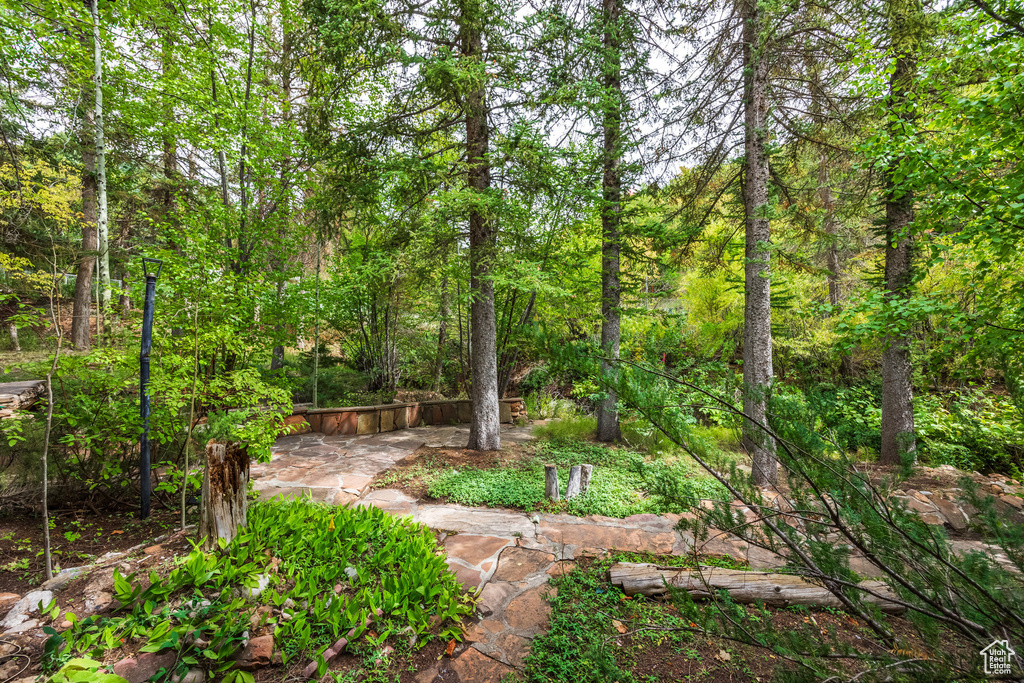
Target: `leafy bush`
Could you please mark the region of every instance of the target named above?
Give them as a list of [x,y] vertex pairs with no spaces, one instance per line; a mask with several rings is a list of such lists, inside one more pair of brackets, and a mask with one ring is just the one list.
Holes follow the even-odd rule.
[[[109,347],[86,354],[61,356],[53,381],[54,407],[50,454],[51,492],[65,501],[86,496],[107,504],[134,493],[138,479],[138,443],[142,428],[139,412],[138,355]],[[239,367],[196,382],[197,417],[208,414],[216,431],[244,442],[253,459],[269,458],[271,444],[277,435],[281,409],[287,404],[286,392],[262,378],[254,367]],[[173,474],[179,467],[187,436],[192,383],[192,364],[168,351],[154,366],[150,388],[151,402],[150,434],[153,467],[163,467]],[[19,427],[5,425],[6,442],[0,446],[0,465],[6,468],[9,482],[33,486],[40,480],[41,415]],[[49,361],[39,362],[40,375],[49,370]],[[203,452],[198,443],[204,430],[195,432],[196,451]]]
[[[1024,421],[1011,399],[975,388],[939,394],[921,394],[914,398],[914,414],[919,456],[922,461],[932,465],[951,464],[965,470],[997,471],[1013,475],[1024,470]],[[828,433],[838,446],[846,451],[866,450],[876,452],[880,446],[881,402],[879,390],[873,387],[857,386],[846,388],[823,387],[806,393],[808,407],[817,417],[819,428]]]
[[[221,554],[196,549],[181,559],[166,578],[151,572],[147,586],[134,575],[122,576],[114,569],[116,599],[124,606],[114,617],[91,617],[81,620],[71,613],[64,615],[74,626],[60,634],[49,628],[45,662],[51,672],[79,652],[101,659],[103,652],[120,648],[122,638],[140,637],[146,641],[142,651],[153,652],[170,648],[178,653],[176,674],[201,664],[217,672],[228,672],[248,630],[254,606],[248,596],[261,581],[268,585],[258,595],[258,601],[283,609],[288,619],[271,618],[275,639],[287,662],[295,658],[321,658],[328,646],[354,627],[354,640],[367,634],[366,619],[381,610],[373,625],[377,645],[391,636],[417,637],[419,645],[430,641],[432,620],[442,623],[441,638],[459,637],[459,620],[471,610],[428,528],[373,508],[338,508],[303,500],[259,503],[249,508],[248,524],[230,544],[221,544]],[[252,675],[230,672],[235,681],[252,681]],[[332,587],[343,586],[337,595]]]
[[[524,401],[529,417],[533,419],[550,419],[555,418],[564,420],[585,419],[589,418],[581,418],[579,406],[571,400],[563,398],[556,397],[549,393],[543,391],[525,395]],[[596,430],[596,421],[594,421],[595,428]]]

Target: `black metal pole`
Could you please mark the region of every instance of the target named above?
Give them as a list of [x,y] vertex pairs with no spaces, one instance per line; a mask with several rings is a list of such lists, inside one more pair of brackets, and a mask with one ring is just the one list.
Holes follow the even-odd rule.
[[[151,472],[149,433],[150,403],[149,389],[150,371],[150,359],[155,300],[155,285],[163,262],[155,259],[143,259],[143,264],[146,283],[140,358],[140,412],[143,423],[143,428],[140,444],[140,476],[141,520],[150,516]],[[149,263],[158,263],[157,272],[149,273],[145,266]]]

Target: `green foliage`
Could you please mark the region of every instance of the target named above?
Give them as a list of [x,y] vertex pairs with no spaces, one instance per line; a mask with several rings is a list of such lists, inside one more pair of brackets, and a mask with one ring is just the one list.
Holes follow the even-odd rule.
[[[1007,398],[974,387],[947,392],[943,395],[918,395],[914,401],[914,415],[919,454],[923,461],[930,465],[951,464],[963,470],[994,471],[1011,474],[1024,469],[1024,422],[1016,406]],[[806,392],[807,405],[817,418],[819,428],[825,430],[839,447],[847,451],[877,452],[880,440],[881,402],[879,390],[868,386],[841,388],[822,386]]]
[[[596,418],[587,416],[568,416],[553,420],[543,425],[536,426],[533,430],[533,434],[540,439],[546,439],[554,441],[567,439],[582,440],[592,438],[596,432]],[[531,417],[535,414],[530,412]]]
[[[780,477],[785,477],[785,495],[793,509],[803,511],[798,520],[768,514],[761,525],[750,525],[728,500],[709,509],[697,506],[695,521],[682,520],[679,525],[701,539],[713,529],[730,529],[749,544],[785,554],[798,572],[827,586],[848,611],[870,627],[864,633],[891,654],[869,664],[885,672],[898,665],[918,680],[948,680],[975,671],[974,647],[959,652],[946,646],[950,629],[980,649],[993,639],[1021,631],[1021,569],[1024,565],[1024,531],[966,484],[965,501],[986,513],[971,517],[974,530],[1003,551],[1014,568],[1001,567],[989,554],[955,552],[941,528],[933,527],[889,496],[901,483],[902,473],[875,483],[815,428],[800,392],[776,392],[769,401],[770,427],[777,436]],[[730,487],[729,495],[752,509],[772,509],[772,501],[693,434],[684,416],[663,407],[677,380],[639,367],[625,370],[617,388],[622,401],[639,410],[707,470]],[[835,674],[835,660],[821,659],[810,661],[802,653],[811,651],[842,655],[849,643],[822,640],[820,630],[800,627],[784,632],[751,629],[743,618],[744,609],[718,598],[718,613],[692,605],[684,594],[676,602],[682,613],[704,628],[768,648],[786,657],[795,657],[817,677]],[[850,565],[850,549],[855,549],[882,574],[882,579],[908,608],[908,617],[928,651],[927,659],[907,661],[911,647],[865,599]]]
[[[483,505],[530,510],[541,509],[563,512],[580,516],[599,515],[621,518],[636,514],[683,511],[703,498],[722,499],[724,492],[706,477],[695,477],[692,470],[678,464],[646,463],[639,453],[624,449],[611,448],[570,438],[553,438],[538,445],[535,457],[512,466],[484,469],[470,467],[438,473],[430,477],[428,492],[431,496],[466,505]],[[570,466],[593,463],[594,467],[588,493],[564,501]],[[544,500],[544,466],[547,462],[558,465],[561,503],[550,503]],[[655,491],[669,490],[679,497],[666,497]]]
[[[101,489],[109,500],[132,494],[133,482],[137,477],[138,443],[140,428],[137,354],[109,347],[80,355],[61,355],[54,378],[54,410],[50,452],[51,466],[61,470],[65,485],[62,495],[69,499]],[[208,438],[229,439],[244,442],[253,459],[270,459],[270,446],[278,433],[280,413],[267,407],[281,409],[287,403],[286,393],[275,384],[267,381],[254,368],[240,368],[197,383],[198,401],[210,410],[207,427],[200,426],[193,434],[197,453]],[[189,405],[192,383],[190,372],[162,372],[156,368],[151,386],[152,408],[150,427],[154,467],[179,468],[188,430]],[[42,420],[3,421],[8,444],[0,446],[15,462],[9,473],[27,483],[38,476],[38,452],[41,446]],[[37,371],[49,371],[49,361],[39,361]],[[169,352],[162,360],[169,363],[175,356]],[[91,455],[87,458],[79,457],[84,448]]]
[[605,683],[609,681],[632,683],[635,679],[621,669],[616,657],[618,649],[608,643],[615,631],[610,620],[620,615],[622,601],[620,592],[609,588],[601,571],[585,572],[578,568],[566,576],[552,579],[552,586],[558,590],[550,599],[552,607],[548,630],[533,639],[530,653],[524,662],[528,681],[539,683],[555,681],[577,681],[581,683]]
[[418,637],[420,644],[429,642],[435,619],[440,625],[441,638],[459,637],[459,622],[471,609],[438,549],[434,535],[423,526],[372,508],[336,508],[302,500],[254,504],[248,511],[248,524],[230,544],[220,543],[220,552],[208,553],[197,548],[176,561],[177,565],[166,578],[151,572],[148,581],[114,572],[115,597],[123,607],[115,617],[91,617],[81,620],[69,613],[73,626],[60,635],[50,629],[49,662],[69,654],[86,653],[98,658],[130,637],[146,640],[142,651],[153,652],[170,649],[178,653],[175,671],[180,675],[190,667],[201,666],[220,673],[229,672],[250,626],[250,615],[257,585],[264,584],[257,601],[284,610],[289,619],[270,619],[276,642],[287,660],[320,657],[329,645],[354,627],[353,641],[367,634],[366,620],[371,616],[380,641],[399,634]]

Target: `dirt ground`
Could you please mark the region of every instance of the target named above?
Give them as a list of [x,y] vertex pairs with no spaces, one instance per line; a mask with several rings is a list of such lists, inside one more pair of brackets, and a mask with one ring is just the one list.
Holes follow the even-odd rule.
[[[142,522],[133,513],[116,512],[97,515],[87,511],[69,512],[52,515],[51,544],[55,564],[64,569],[88,564],[95,558],[112,551],[121,551],[152,540],[175,529],[180,522],[180,515],[176,511],[154,510],[150,518]],[[37,515],[20,512],[12,512],[0,515],[0,592],[24,593],[38,586],[42,581],[44,565],[43,560],[43,531],[41,518]]]
[[535,446],[531,444],[509,444],[504,446],[500,452],[485,452],[462,449],[423,446],[399,462],[395,466],[376,475],[370,486],[376,489],[398,489],[409,495],[425,501],[437,500],[429,496],[425,475],[451,468],[457,469],[468,466],[483,470],[499,467],[507,467],[514,466],[523,461],[532,460],[535,456]]

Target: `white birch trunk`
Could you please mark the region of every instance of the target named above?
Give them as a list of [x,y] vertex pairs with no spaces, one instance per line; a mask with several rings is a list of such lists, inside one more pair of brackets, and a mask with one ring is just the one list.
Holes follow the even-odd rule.
[[97,235],[99,258],[99,282],[101,309],[105,311],[110,301],[110,277],[109,254],[107,194],[107,184],[105,170],[105,136],[103,116],[103,70],[100,20],[98,8],[98,0],[92,0],[90,7],[93,25],[95,98],[95,119],[94,123],[95,141],[95,162],[97,193]]

